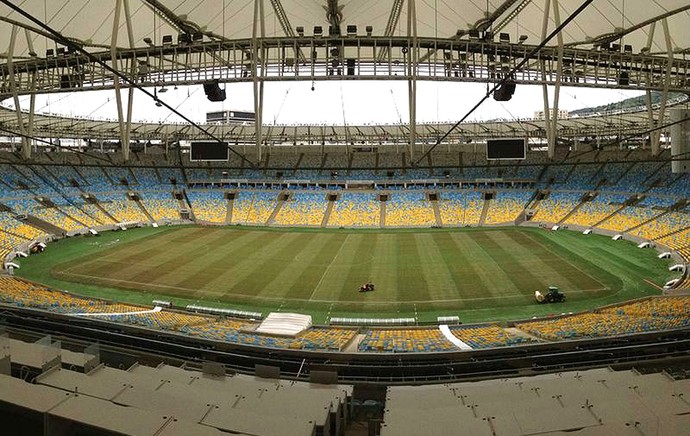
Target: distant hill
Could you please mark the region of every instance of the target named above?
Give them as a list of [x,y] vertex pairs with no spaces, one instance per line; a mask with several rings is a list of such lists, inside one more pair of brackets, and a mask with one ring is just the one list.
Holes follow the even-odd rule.
[[[595,107],[578,109],[570,112],[570,116],[588,116],[596,113],[613,112],[623,110],[627,110],[642,106],[643,107],[647,105],[646,96],[643,96],[625,99],[621,101]],[[656,91],[652,91],[651,96],[653,104],[659,104],[661,100],[661,92]],[[674,99],[683,95],[682,93],[669,92],[668,96],[668,100]]]

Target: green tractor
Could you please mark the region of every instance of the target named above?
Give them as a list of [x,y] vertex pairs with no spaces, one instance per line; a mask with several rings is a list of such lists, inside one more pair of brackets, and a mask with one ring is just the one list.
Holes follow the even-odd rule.
[[539,291],[535,291],[535,300],[540,304],[565,302],[565,295],[560,291],[558,287],[554,286],[549,286],[548,290],[544,295]]

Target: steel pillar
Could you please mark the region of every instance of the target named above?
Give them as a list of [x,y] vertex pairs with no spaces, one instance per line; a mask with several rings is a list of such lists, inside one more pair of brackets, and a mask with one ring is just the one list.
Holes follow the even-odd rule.
[[414,159],[416,140],[417,135],[416,124],[417,66],[419,52],[417,42],[417,31],[416,4],[416,0],[408,0],[407,27],[407,33],[412,45],[408,49],[408,93],[409,115],[409,158],[412,163]]
[[15,76],[14,62],[13,61],[17,34],[20,29],[16,26],[12,26],[8,50],[7,64],[9,72],[10,90],[13,97],[18,124],[19,132],[22,136],[22,155],[24,159],[29,159],[31,156],[31,143],[27,135],[23,120],[23,116],[17,91]]
[[[553,159],[555,155],[555,138],[553,138],[550,119],[548,88],[546,82],[542,86],[544,113],[544,126],[547,140],[548,152],[548,158]],[[546,38],[548,29],[548,17],[549,19],[551,0],[545,0],[541,37],[542,41]],[[546,74],[546,61],[541,61],[541,73],[543,82],[545,82]]]
[[[673,49],[670,32],[666,17],[661,21],[663,29],[667,53],[667,66],[664,80],[664,84],[662,92],[658,117],[658,125],[663,125],[664,123],[667,100],[671,78],[670,70],[671,70],[673,63]],[[652,156],[658,156],[660,149],[660,138],[662,131],[658,130],[653,133],[651,145]]]
[[[133,88],[128,87],[128,97],[126,114],[123,108],[123,104],[121,92],[121,86],[119,77],[113,77],[115,93],[121,144],[123,160],[128,163],[130,155],[130,143],[131,120],[133,101]],[[111,38],[111,45],[110,49],[113,68],[119,71],[121,66],[118,63],[118,55],[117,43],[120,23],[121,9],[125,11],[130,48],[134,45],[131,23],[131,18],[129,12],[128,0],[116,0]]]
[[[260,77],[265,69],[263,63],[266,59],[259,38],[265,38],[265,24],[264,5],[263,0],[254,0],[254,14],[253,18],[251,62],[255,117],[255,142],[257,150],[257,161],[261,162],[262,156],[262,146],[263,134],[262,130],[263,116],[264,80]],[[263,64],[259,70],[259,64],[260,60]]]
[[[555,155],[555,147],[557,138],[558,126],[558,114],[560,90],[562,77],[563,53],[564,49],[562,31],[557,34],[558,53],[556,73],[556,82],[554,88],[553,115],[551,113],[551,135],[549,139],[548,150],[548,156],[552,159]],[[558,0],[553,0],[553,11],[556,28],[561,25],[559,6]]]

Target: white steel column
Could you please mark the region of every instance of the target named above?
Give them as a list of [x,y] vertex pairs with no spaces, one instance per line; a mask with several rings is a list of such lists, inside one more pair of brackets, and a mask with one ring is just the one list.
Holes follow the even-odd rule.
[[[648,124],[650,129],[653,129],[655,127],[655,123],[653,109],[653,104],[650,90],[646,90],[646,99],[648,118]],[[645,46],[645,52],[648,53],[651,47],[653,41],[653,37],[655,32],[656,22],[652,22],[650,26],[647,42]],[[647,86],[651,81],[652,77],[651,70],[646,76]],[[650,133],[650,148],[655,136],[655,132]],[[643,144],[643,148],[647,148],[646,144]]]
[[[541,65],[542,71],[541,70],[543,84],[542,87],[544,111],[544,123],[548,149],[548,158],[553,159],[555,155],[555,145],[553,148],[551,143],[555,144],[555,140],[552,139],[549,106],[548,88],[546,84],[546,68],[545,61],[541,61]],[[547,37],[548,24],[548,20],[550,12],[550,8],[551,0],[545,0],[541,39],[543,40]]]
[[[129,159],[129,133],[126,120],[129,116],[124,114],[123,109],[123,105],[121,93],[120,78],[114,75],[113,82],[115,93],[120,135],[120,141],[123,155],[123,159],[126,163]],[[121,9],[123,8],[123,0],[116,0],[111,38],[111,47],[110,47],[112,67],[120,72],[120,67],[117,54],[117,43],[120,20]],[[129,107],[127,112],[131,112],[131,107]]]
[[[27,140],[30,146],[29,156],[31,153],[31,146],[34,141],[30,138],[34,138],[34,119],[35,107],[36,93],[35,95],[36,87],[36,74],[35,70],[32,74],[30,87],[31,91],[30,97],[28,123],[26,129],[28,136]],[[39,144],[33,144],[33,146],[37,148]]]
[[[122,145],[123,158],[125,162],[129,161],[130,151],[130,139],[133,104],[134,88],[130,86],[128,89],[128,99],[127,112],[125,124],[125,138],[123,138]],[[134,36],[129,5],[129,0],[123,0],[126,26],[127,30],[129,46],[131,48],[135,48]],[[133,60],[130,60],[130,78],[135,77],[137,63]]]
[[22,155],[24,159],[29,159],[31,156],[31,143],[28,137],[23,121],[23,116],[17,92],[17,87],[16,83],[13,58],[14,54],[17,34],[19,30],[17,26],[13,25],[10,34],[10,38],[8,50],[7,63],[9,78],[10,90],[13,96],[15,111],[17,116],[19,132],[21,136],[22,146]]
[[[671,69],[673,65],[673,49],[667,20],[665,17],[662,21],[667,52],[667,61],[666,72],[664,80],[664,84],[662,92],[658,117],[658,125],[660,126],[664,124],[666,107],[668,94],[671,78]],[[662,131],[658,130],[652,133],[651,150],[653,156],[658,156],[660,151],[660,138]]]
[[[554,90],[553,113],[549,115],[552,117],[551,122],[551,134],[548,145],[548,156],[552,159],[555,155],[555,150],[558,128],[558,114],[560,90],[562,78],[563,53],[564,49],[562,32],[558,32],[557,36],[558,50],[558,57],[556,71],[556,78]],[[553,0],[553,9],[555,24],[558,28],[561,24],[558,0]]]
[[416,143],[416,89],[417,82],[416,78],[417,74],[418,50],[417,37],[416,0],[408,0],[407,29],[407,33],[411,40],[411,45],[408,51],[408,93],[409,115],[409,161],[413,163]]
[[[265,27],[264,4],[263,0],[254,0],[254,14],[252,34],[252,53],[251,51],[252,60],[251,64],[252,68],[253,89],[254,97],[255,123],[255,142],[257,149],[257,160],[260,162],[262,158],[262,126],[264,82],[260,75],[264,72],[265,53],[260,47],[259,34],[261,39],[265,38]],[[259,64],[260,60],[263,64],[259,70]]]

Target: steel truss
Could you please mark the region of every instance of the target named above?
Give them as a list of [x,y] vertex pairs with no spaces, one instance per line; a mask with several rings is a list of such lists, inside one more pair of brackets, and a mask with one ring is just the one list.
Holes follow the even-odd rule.
[[[389,125],[358,125],[338,126],[308,125],[263,125],[262,146],[283,148],[298,145],[327,146],[331,145],[368,146],[399,144],[401,149],[409,145],[409,124],[393,124]],[[646,130],[648,117],[644,107],[632,113],[606,114],[581,118],[559,119],[556,136],[562,139],[573,139],[589,137],[622,137],[635,135]],[[99,120],[61,116],[34,114],[33,130],[38,137],[45,140],[57,139],[91,139],[111,141],[121,141],[120,127],[117,120]],[[506,120],[462,123],[442,144],[460,144],[496,137],[525,137],[545,141],[547,137],[544,122],[539,120]],[[131,122],[130,141],[146,141],[207,140],[205,133],[186,124]],[[241,145],[246,149],[256,151],[256,134],[254,125],[205,124],[204,128],[215,136],[231,143]],[[418,152],[450,129],[451,123],[436,123],[432,124],[417,124],[415,145]],[[19,144],[22,135],[15,110],[0,107],[0,137],[14,138]],[[687,96],[669,101],[667,107],[687,101]]]
[[[303,80],[423,80],[469,82],[497,82],[536,46],[516,43],[485,41],[479,39],[461,40],[424,38],[412,35],[397,37],[353,36],[333,37],[262,37],[214,42],[206,42],[138,48],[120,48],[93,53],[96,58],[134,81],[140,86],[193,85],[216,79],[225,83]],[[555,85],[561,69],[560,83],[565,86],[617,88],[636,90],[686,91],[690,85],[690,60],[620,50],[598,49],[588,50],[554,46],[542,48],[512,79],[519,84]],[[90,61],[84,54],[70,53],[62,56],[18,60],[0,65],[0,99],[11,97],[14,90],[19,95],[38,93],[69,92],[116,88],[113,74],[102,65]],[[252,59],[252,53],[261,53],[262,59]],[[295,53],[303,53],[306,59],[295,58]],[[129,87],[126,83],[120,83],[121,88]]]

